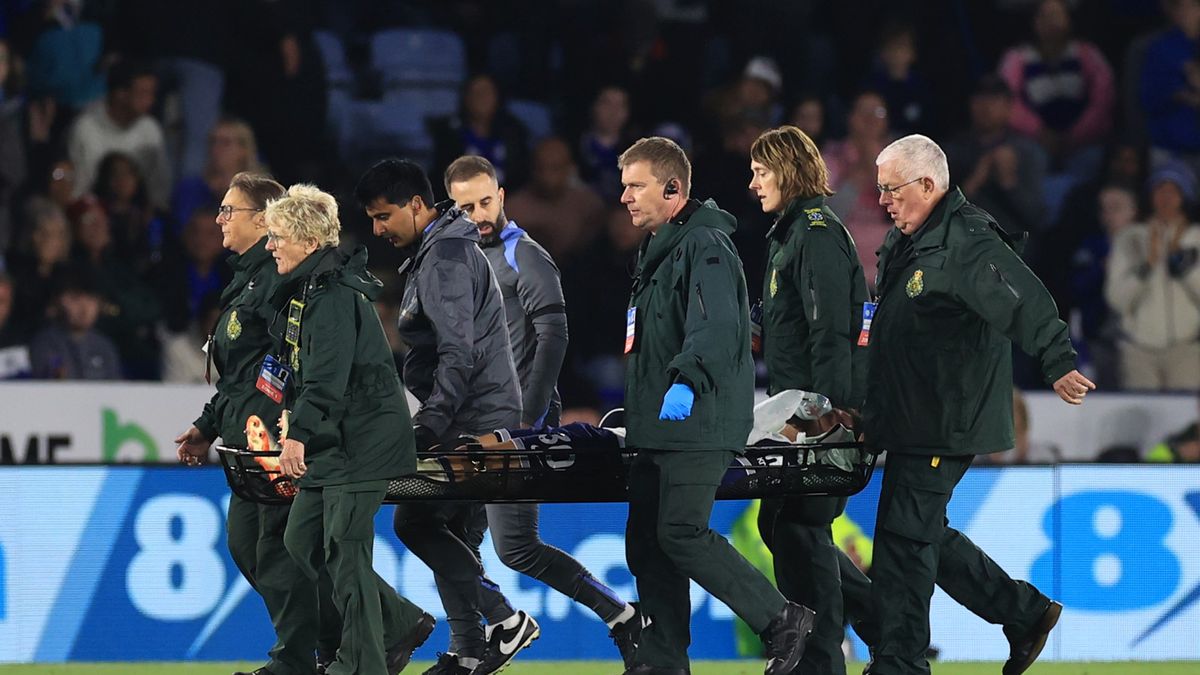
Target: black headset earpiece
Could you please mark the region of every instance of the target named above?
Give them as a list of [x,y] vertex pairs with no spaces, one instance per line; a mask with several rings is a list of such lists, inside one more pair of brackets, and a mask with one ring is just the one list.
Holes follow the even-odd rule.
[[679,183],[677,179],[670,179],[664,187],[663,195],[664,199],[668,199],[673,196],[679,194]]

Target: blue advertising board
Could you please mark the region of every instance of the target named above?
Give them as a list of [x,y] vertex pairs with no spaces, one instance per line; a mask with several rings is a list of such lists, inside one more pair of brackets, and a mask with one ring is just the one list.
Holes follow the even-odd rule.
[[[139,660],[259,660],[273,641],[263,604],[237,572],[224,546],[228,490],[219,469],[118,467],[13,467],[0,470],[0,662]],[[1068,607],[1043,657],[1061,660],[1198,660],[1200,651],[1200,466],[973,468],[956,491],[949,512],[951,522],[992,555],[1012,576],[1027,579]],[[504,568],[485,541],[485,566],[513,603],[538,618],[544,633],[522,659],[617,659],[605,626],[589,611],[540,584]],[[625,563],[623,534],[627,509],[622,503],[542,506],[542,538],[577,557],[599,578],[629,599],[636,593]],[[1008,647],[999,629],[969,614],[939,591],[932,604],[932,638],[946,659],[1005,659]],[[442,613],[430,572],[401,546],[391,531],[391,507],[383,507],[376,519],[375,568],[398,590],[441,619]],[[732,613],[693,583],[692,658],[737,658]],[[850,503],[846,513],[869,534],[873,529],[879,477]],[[726,535],[747,510],[747,502],[719,502],[714,511],[712,525]],[[417,658],[431,659],[447,640],[443,622]]]

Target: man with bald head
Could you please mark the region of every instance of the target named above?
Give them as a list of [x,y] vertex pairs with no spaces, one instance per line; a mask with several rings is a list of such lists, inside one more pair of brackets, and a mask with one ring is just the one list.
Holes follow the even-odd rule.
[[1075,352],[1050,294],[1019,257],[1019,244],[987,212],[969,203],[957,187],[951,187],[945,153],[927,136],[910,135],[891,143],[876,158],[879,201],[896,225],[880,248],[876,281],[878,306],[873,319],[864,420],[865,442],[871,449],[888,451],[874,539],[873,603],[881,633],[867,672],[871,675],[928,675],[929,605],[935,581],[984,619],[1002,626],[1010,644],[1010,657],[1003,667],[1003,675],[1020,675],[1035,661],[1063,608],[1027,582],[1013,580],[966,536],[949,526],[945,514],[952,492],[976,456],[1013,448],[1012,342],[1039,361],[1046,381],[1066,403],[1078,405],[1095,385],[1075,369]]

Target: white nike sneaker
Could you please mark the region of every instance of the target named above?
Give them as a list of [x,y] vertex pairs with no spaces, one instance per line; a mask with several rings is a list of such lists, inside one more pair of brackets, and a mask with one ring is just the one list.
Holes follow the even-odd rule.
[[540,636],[540,627],[534,619],[523,611],[518,611],[519,620],[515,628],[507,629],[500,625],[489,626],[487,632],[488,641],[485,653],[480,663],[473,672],[473,675],[490,675],[501,671],[509,665],[518,652],[527,647]]

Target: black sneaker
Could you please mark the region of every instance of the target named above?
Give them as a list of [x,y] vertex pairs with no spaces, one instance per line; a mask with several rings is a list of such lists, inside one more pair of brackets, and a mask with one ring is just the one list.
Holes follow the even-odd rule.
[[473,670],[459,663],[459,659],[457,654],[449,653],[439,653],[437,662],[430,668],[424,671],[423,675],[472,675]]
[[329,667],[331,666],[334,660],[334,656],[330,655],[325,655],[318,653],[316,660],[316,664],[315,669],[316,675],[327,675]]
[[507,629],[498,624],[488,627],[487,646],[483,658],[474,671],[474,675],[490,675],[499,672],[508,666],[519,651],[527,647],[540,636],[540,628],[536,621],[523,611],[518,611],[519,620],[517,626],[511,629]]
[[612,628],[609,635],[614,642],[622,657],[627,670],[633,668],[636,664],[635,658],[637,645],[640,640],[641,634],[645,626],[645,618],[641,611],[638,602],[630,603],[634,609],[634,615],[630,618]]
[[1010,644],[1010,657],[1004,665],[1002,671],[1003,675],[1021,675],[1030,667],[1040,654],[1045,645],[1049,634],[1059,620],[1063,607],[1060,603],[1051,601],[1049,605],[1031,631],[1022,636],[1013,636],[1006,627],[1004,632]]
[[415,650],[423,645],[433,631],[436,624],[436,619],[427,613],[423,613],[415,625],[399,642],[387,650],[386,657],[387,670],[389,675],[397,675],[408,665]]
[[767,662],[764,671],[765,675],[787,675],[795,669],[803,655],[807,640],[813,629],[815,620],[815,612],[808,608],[789,601],[761,635],[766,647]]
[[274,675],[274,673],[265,667],[261,667],[251,672],[239,671],[235,671],[232,675]]

